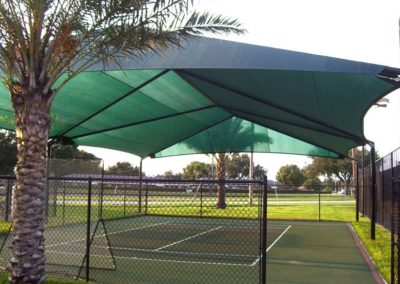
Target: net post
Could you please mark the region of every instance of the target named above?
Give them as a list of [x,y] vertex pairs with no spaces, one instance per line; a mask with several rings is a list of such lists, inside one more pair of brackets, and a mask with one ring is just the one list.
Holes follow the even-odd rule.
[[264,176],[263,181],[263,195],[262,202],[263,200],[262,207],[262,218],[261,243],[261,247],[260,245],[261,251],[261,279],[260,283],[262,284],[266,284],[266,271],[267,267],[266,266],[267,234],[267,190],[268,186],[267,181],[267,176]]
[[371,153],[370,151],[371,159],[371,172],[372,176],[371,187],[372,191],[371,206],[371,217],[370,232],[371,236],[370,236],[372,240],[375,240],[376,236],[375,230],[376,228],[376,199],[377,195],[376,188],[376,168],[375,159],[376,155],[375,151],[375,147],[374,143],[371,143]]
[[90,235],[91,227],[91,207],[92,187],[92,180],[90,176],[89,178],[88,189],[87,208],[87,224],[86,253],[86,282],[89,282],[90,276],[89,278],[90,268],[90,245],[91,237],[90,239],[91,233]]

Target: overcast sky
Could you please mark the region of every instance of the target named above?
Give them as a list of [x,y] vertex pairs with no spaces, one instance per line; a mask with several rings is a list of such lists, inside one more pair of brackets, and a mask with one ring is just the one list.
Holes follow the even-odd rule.
[[[245,1],[227,0],[203,0],[198,2],[198,10],[221,14],[239,19],[248,32],[241,36],[219,36],[220,38],[254,44],[324,55],[391,66],[400,67],[399,29],[400,7],[400,0],[337,0],[333,1],[321,0],[249,0]],[[364,121],[366,137],[376,143],[377,149],[381,156],[387,154],[400,146],[400,92],[396,91],[389,95],[390,102],[387,108],[371,108]],[[211,161],[206,155],[197,155],[149,160],[144,160],[143,167],[147,175],[163,174],[167,169],[179,173],[184,166],[192,160]],[[307,157],[288,155],[266,154],[257,154],[254,161],[268,169],[269,178],[274,179],[277,171],[283,164],[296,164],[302,167],[310,161]],[[111,165],[118,161],[128,161],[135,165],[139,164],[139,158],[129,154],[107,150],[85,147],[80,147],[104,159],[106,166]]]

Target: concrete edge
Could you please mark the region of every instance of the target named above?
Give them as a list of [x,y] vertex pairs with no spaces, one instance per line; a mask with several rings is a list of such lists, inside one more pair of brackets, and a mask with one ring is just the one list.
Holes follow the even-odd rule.
[[357,247],[361,253],[368,266],[371,270],[374,278],[377,284],[388,284],[382,276],[378,270],[375,263],[362,243],[353,227],[350,223],[347,223],[347,226],[354,240]]

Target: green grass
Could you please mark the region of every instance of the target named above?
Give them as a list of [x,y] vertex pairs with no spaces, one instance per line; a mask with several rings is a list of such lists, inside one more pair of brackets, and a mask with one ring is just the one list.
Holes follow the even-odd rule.
[[379,271],[384,278],[388,283],[390,282],[391,244],[391,235],[389,231],[378,225],[376,227],[376,240],[370,240],[370,222],[368,218],[364,217],[360,217],[360,222],[351,222],[360,239],[363,244],[374,261]]
[[[321,204],[320,211],[319,210],[318,204],[275,204],[271,202],[268,206],[268,219],[285,220],[319,220],[319,218],[324,221],[351,221],[355,219],[355,203],[343,203]],[[225,210],[217,209],[212,203],[200,208],[197,206],[184,204],[164,205],[149,205],[147,212],[148,214],[161,215],[186,216],[220,217],[233,218],[258,218],[259,214],[259,210],[258,206],[237,205],[229,205]]]
[[[330,203],[322,203],[319,208],[318,203],[318,194],[279,194],[277,199],[274,194],[270,194],[268,202],[268,219],[285,220],[318,220],[319,218],[323,221],[353,221],[355,217],[355,204],[352,197],[325,194],[321,195],[321,201],[339,201]],[[147,214],[181,216],[197,216],[231,218],[259,218],[259,205],[250,206],[246,205],[247,197],[243,195],[235,198],[227,196],[228,206],[225,210],[215,209],[215,197],[209,196],[203,196],[203,205],[201,209],[197,199],[192,203],[192,199],[187,197],[181,198],[174,196],[170,198],[166,198],[151,196],[147,210]],[[390,233],[378,226],[377,230],[376,241],[370,241],[369,236],[369,220],[361,217],[360,222],[352,223],[358,235],[372,257],[384,278],[389,282],[390,274]],[[54,226],[71,223],[85,223],[87,218],[87,205],[79,199],[78,204],[67,204],[63,206],[59,203],[54,211],[50,204],[48,226]],[[107,219],[118,218],[137,214],[137,205],[127,203],[125,207],[121,204],[105,204],[103,206],[103,216]],[[92,219],[97,221],[99,206],[95,203],[92,207]],[[8,230],[10,223],[3,220],[0,224],[0,234]],[[50,279],[45,283],[63,283],[67,284],[80,283],[79,281],[59,281]],[[107,196],[104,201],[121,200],[120,196]],[[6,276],[1,276],[0,283],[7,283]],[[166,204],[157,204],[160,200],[170,202]],[[296,200],[296,203],[289,203]],[[127,198],[128,202],[132,198]]]
[[[46,284],[79,284],[88,283],[80,280],[66,280],[52,279],[50,278],[45,281]],[[9,283],[7,273],[1,273],[0,276],[0,284],[5,284]]]

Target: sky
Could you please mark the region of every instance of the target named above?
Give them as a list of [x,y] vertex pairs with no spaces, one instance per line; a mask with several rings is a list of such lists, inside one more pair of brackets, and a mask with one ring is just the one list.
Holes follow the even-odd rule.
[[[224,35],[212,36],[229,40],[329,56],[396,67],[400,67],[400,43],[399,34],[400,0],[337,0],[333,1],[325,0],[248,0],[244,1],[232,0],[195,0],[196,9],[239,19],[247,31],[246,35]],[[387,95],[390,101],[386,108],[372,107],[364,119],[364,130],[366,138],[375,142],[379,155],[383,156],[400,147],[400,90]],[[191,161],[196,160],[211,163],[211,158],[205,155],[189,155],[185,156],[143,160],[143,169],[146,175],[153,175],[162,174],[168,170],[178,173]],[[274,179],[280,167],[287,164],[295,164],[302,167],[311,161],[309,157],[289,155],[267,154],[254,154],[254,162],[261,165],[268,170],[268,178]],[[140,159],[133,155],[121,152],[90,147],[79,147],[104,159],[106,167],[114,164],[119,161],[126,161],[138,166]]]

